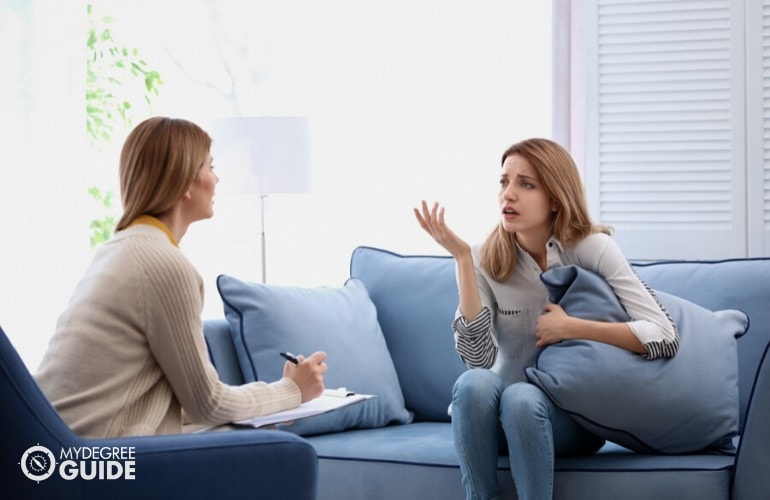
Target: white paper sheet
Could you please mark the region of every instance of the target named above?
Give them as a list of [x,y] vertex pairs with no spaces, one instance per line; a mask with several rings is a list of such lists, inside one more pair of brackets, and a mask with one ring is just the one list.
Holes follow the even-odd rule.
[[358,403],[377,396],[365,394],[356,394],[349,392],[343,388],[339,389],[328,389],[319,397],[311,401],[302,404],[296,408],[236,422],[237,424],[258,427],[297,420],[303,418],[325,413],[357,403]]

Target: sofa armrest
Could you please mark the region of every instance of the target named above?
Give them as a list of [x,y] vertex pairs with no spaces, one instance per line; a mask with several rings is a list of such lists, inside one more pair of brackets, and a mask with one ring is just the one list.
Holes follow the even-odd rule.
[[767,417],[770,413],[770,343],[765,349],[761,359],[749,400],[744,429],[740,442],[735,462],[735,472],[732,496],[733,500],[741,500],[766,499],[770,488],[770,452],[770,427],[767,423]]
[[228,322],[223,319],[204,320],[204,336],[206,341],[210,359],[218,374],[221,381],[230,385],[241,385],[245,383],[240,367],[230,331]]
[[39,483],[25,479],[11,486],[11,498],[65,498],[125,500],[140,498],[198,499],[225,498],[231,499],[254,498],[285,498],[309,500],[316,498],[318,474],[317,455],[314,448],[301,437],[285,431],[245,429],[189,434],[109,439],[80,439],[72,446],[93,447],[134,447],[133,479],[91,480],[63,480],[57,474]]
[[[291,433],[278,431],[247,429],[177,436],[144,438],[133,441],[136,448],[136,477],[133,494],[124,486],[104,481],[103,485],[119,491],[124,498],[233,498],[270,498],[315,499],[317,483],[317,456],[313,447],[306,441]],[[117,491],[105,491],[105,498],[114,498]]]

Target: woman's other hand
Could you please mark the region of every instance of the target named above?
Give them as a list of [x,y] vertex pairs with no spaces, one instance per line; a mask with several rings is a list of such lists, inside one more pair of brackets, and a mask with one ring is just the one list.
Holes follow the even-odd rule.
[[552,303],[548,303],[545,308],[543,314],[537,319],[537,338],[536,347],[544,347],[551,344],[557,343],[567,338],[567,333],[571,325],[571,317],[567,315],[561,306]]

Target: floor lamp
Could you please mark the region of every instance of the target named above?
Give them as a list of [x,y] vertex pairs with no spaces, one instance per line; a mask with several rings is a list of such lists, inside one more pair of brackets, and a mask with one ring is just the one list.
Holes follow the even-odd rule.
[[262,265],[262,282],[267,283],[266,257],[265,204],[268,195],[279,193],[296,193],[309,191],[309,138],[307,117],[268,117],[254,116],[225,118],[212,121],[208,130],[213,140],[212,151],[214,162],[220,169],[222,179],[216,191],[222,193],[256,194],[260,201],[260,229]]

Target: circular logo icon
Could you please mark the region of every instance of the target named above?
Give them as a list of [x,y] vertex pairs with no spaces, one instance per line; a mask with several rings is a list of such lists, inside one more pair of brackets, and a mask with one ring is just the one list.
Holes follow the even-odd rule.
[[54,473],[56,462],[53,453],[45,447],[38,444],[27,449],[22,456],[20,463],[22,471],[27,478],[39,482],[48,478]]

